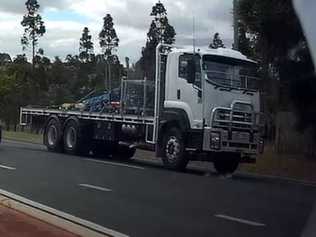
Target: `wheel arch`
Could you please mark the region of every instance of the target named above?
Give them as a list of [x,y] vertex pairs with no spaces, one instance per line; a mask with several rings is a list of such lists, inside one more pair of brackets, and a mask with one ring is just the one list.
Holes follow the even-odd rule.
[[44,124],[44,131],[46,131],[48,125],[51,120],[55,120],[59,123],[61,124],[61,122],[58,116],[56,115],[50,115],[46,120]]
[[167,124],[171,124],[175,125],[183,132],[189,130],[191,126],[190,123],[189,117],[186,111],[182,109],[178,108],[166,108],[165,110],[164,108],[163,115],[161,121],[161,125],[164,126]]
[[175,127],[179,129],[182,133],[185,133],[190,130],[190,121],[188,116],[185,110],[178,108],[168,108],[164,109],[163,114],[159,127],[158,139],[156,149],[156,153],[157,157],[161,157],[163,150],[162,152],[163,135],[168,128]]

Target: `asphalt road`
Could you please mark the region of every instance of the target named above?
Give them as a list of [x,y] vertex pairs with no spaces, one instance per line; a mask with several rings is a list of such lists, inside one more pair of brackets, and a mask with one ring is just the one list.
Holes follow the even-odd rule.
[[142,237],[168,236],[191,237],[208,236],[233,237],[256,236],[295,237],[300,236],[307,222],[316,199],[316,187],[287,182],[259,177],[234,176],[230,179],[225,179],[212,175],[205,175],[204,170],[190,169],[185,173],[179,173],[163,169],[158,162],[144,162],[138,160],[123,164],[113,160],[94,160],[89,157],[85,158],[47,152],[43,146],[31,144],[12,142],[6,142],[0,145],[0,189],[5,190],[59,210],[131,236]]

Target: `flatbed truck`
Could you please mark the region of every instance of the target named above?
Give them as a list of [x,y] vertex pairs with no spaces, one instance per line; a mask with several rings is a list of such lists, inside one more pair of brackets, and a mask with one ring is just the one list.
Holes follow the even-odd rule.
[[[222,174],[233,173],[241,162],[256,162],[259,154],[263,152],[264,142],[262,136],[263,116],[260,110],[260,93],[258,89],[259,79],[256,73],[257,64],[237,51],[226,49],[200,49],[195,52],[189,48],[160,44],[156,48],[156,74],[154,80],[122,80],[119,108],[116,110],[95,112],[80,110],[51,109],[47,107],[25,107],[20,109],[20,125],[25,126],[35,122],[42,125],[44,130],[43,140],[49,151],[56,152],[63,152],[74,155],[116,155],[122,159],[130,159],[134,155],[136,148],[149,149],[155,151],[157,157],[161,158],[165,167],[169,169],[184,170],[190,160],[208,161],[213,162],[216,170]],[[141,99],[136,103],[131,95],[136,93]]]

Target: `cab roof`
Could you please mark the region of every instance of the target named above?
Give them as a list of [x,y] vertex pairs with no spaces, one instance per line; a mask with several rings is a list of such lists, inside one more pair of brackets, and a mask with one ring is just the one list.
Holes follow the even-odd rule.
[[[195,53],[201,54],[199,55],[202,56],[202,57],[206,55],[215,56],[219,56],[236,59],[253,63],[258,63],[248,58],[240,52],[232,49],[222,48],[215,49],[207,48],[197,48]],[[172,51],[172,53],[179,53],[183,54],[184,53],[188,53],[192,54],[194,52],[193,51],[192,47],[185,47],[181,48],[174,48]]]

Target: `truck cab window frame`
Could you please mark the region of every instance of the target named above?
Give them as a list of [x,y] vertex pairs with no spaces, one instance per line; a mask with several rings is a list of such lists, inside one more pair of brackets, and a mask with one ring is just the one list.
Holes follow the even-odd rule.
[[[188,63],[190,59],[191,60],[193,56],[193,54],[183,54],[179,56],[178,75],[178,77],[182,79],[187,80],[188,67]],[[193,85],[201,89],[202,85],[201,76],[201,67],[200,56],[198,55],[197,54],[194,58],[196,65],[196,69],[195,82]]]

